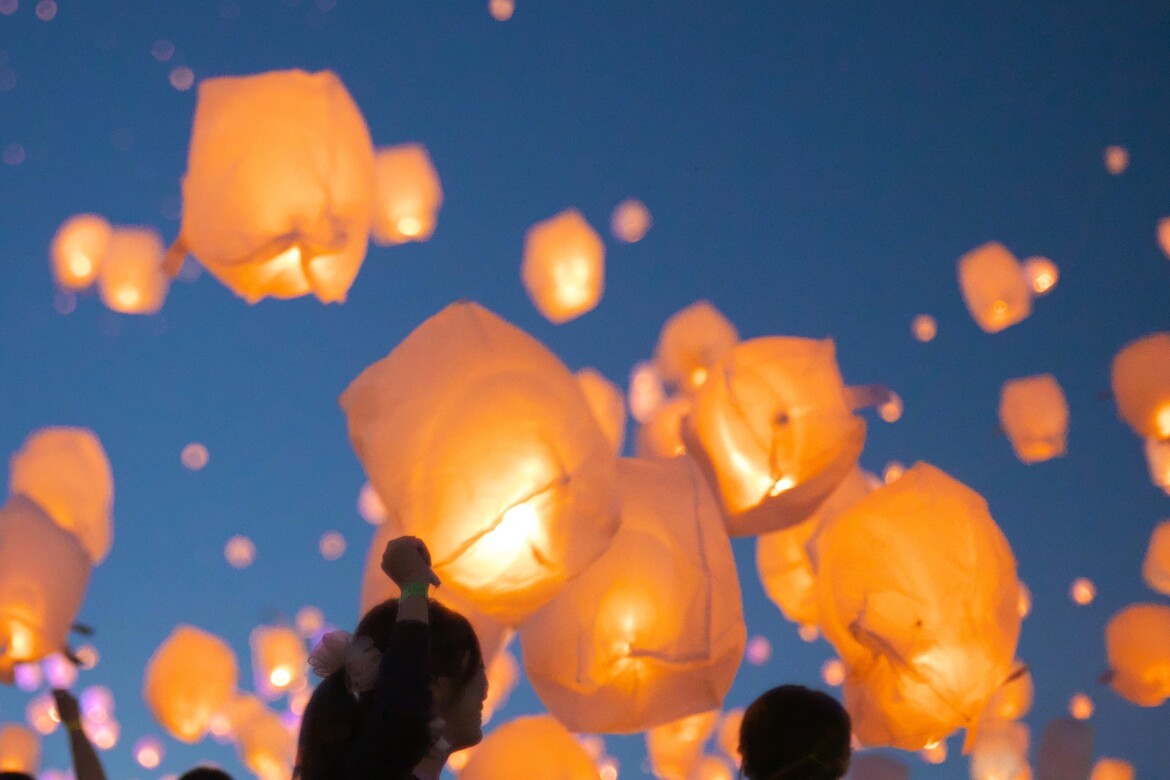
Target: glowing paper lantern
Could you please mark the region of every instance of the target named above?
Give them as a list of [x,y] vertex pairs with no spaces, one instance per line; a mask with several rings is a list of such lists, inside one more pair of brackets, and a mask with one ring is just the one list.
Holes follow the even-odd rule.
[[652,221],[650,212],[642,202],[636,199],[629,198],[616,205],[611,217],[611,231],[615,238],[626,243],[634,243],[642,239],[651,227]]
[[1160,523],[1156,526],[1151,536],[1143,563],[1142,576],[1148,586],[1154,590],[1170,596],[1170,519]]
[[1120,175],[1128,168],[1130,157],[1128,150],[1124,147],[1116,145],[1111,145],[1106,148],[1104,152],[1104,160],[1106,168],[1111,175]]
[[577,209],[568,209],[529,228],[525,237],[525,246],[521,269],[521,278],[528,295],[540,313],[553,323],[560,324],[576,318],[596,307],[604,290],[604,246],[600,237]]
[[489,0],[489,12],[495,20],[503,22],[511,18],[514,12],[514,8],[515,4],[514,0]]
[[1108,660],[1111,669],[1110,682],[1115,691],[1124,698],[1141,706],[1152,707],[1161,705],[1170,695],[1170,606],[1155,604],[1135,604],[1122,609],[1112,617],[1106,627],[1105,635]]
[[646,730],[645,742],[652,773],[661,780],[690,780],[702,756],[704,745],[715,729],[719,716],[719,709],[715,709],[686,717]]
[[1128,344],[1114,356],[1111,375],[1112,390],[1120,417],[1141,438],[1170,439],[1170,332],[1158,332],[1143,337]]
[[482,707],[482,720],[485,724],[490,721],[494,714],[505,706],[510,695],[518,682],[520,674],[519,664],[515,656],[506,648],[501,648],[490,660],[487,667],[488,687],[488,692]]
[[620,455],[624,442],[626,417],[625,402],[622,392],[600,372],[590,368],[583,368],[575,374],[585,398],[605,436],[611,443],[615,455]]
[[694,776],[695,780],[735,780],[735,772],[732,768],[723,758],[713,755],[708,755],[701,758],[696,768]]
[[159,766],[165,753],[165,747],[158,738],[151,736],[146,736],[141,738],[133,745],[132,752],[139,765],[147,769],[153,769]]
[[265,297],[292,298],[312,293],[323,302],[343,302],[364,258],[374,206],[374,153],[368,130],[358,107],[334,73],[287,70],[250,76],[207,79],[200,83],[183,190],[184,205],[180,235],[170,261],[189,251],[219,280],[251,304]]
[[459,775],[460,780],[503,780],[507,778],[546,778],[558,780],[597,780],[600,773],[590,757],[564,726],[551,716],[538,715],[518,718],[500,727],[490,734],[474,749],[466,765]]
[[397,146],[377,149],[375,161],[376,191],[372,231],[373,240],[380,245],[396,245],[411,241],[427,241],[433,234],[443,197],[440,181],[426,148],[422,144],[411,143]]
[[999,410],[1000,423],[1020,461],[1030,464],[1061,456],[1065,453],[1069,416],[1068,404],[1057,380],[1049,373],[1005,381],[1001,391]]
[[1145,454],[1152,483],[1170,495],[1170,439],[1163,439],[1147,438],[1145,444]]
[[540,699],[559,720],[575,732],[633,733],[719,706],[738,669],[746,640],[738,582],[730,545],[715,502],[695,465],[686,457],[660,461],[620,460],[618,469],[622,524],[609,549],[555,598],[520,626],[524,667]]
[[1031,314],[1032,306],[1032,293],[1019,262],[1009,250],[998,242],[991,242],[977,247],[961,257],[958,262],[958,277],[963,300],[976,323],[986,332],[993,333],[1001,331],[1021,321]]
[[0,772],[21,772],[33,775],[39,771],[41,755],[40,739],[36,733],[20,725],[10,723],[0,726]]
[[238,677],[238,666],[232,649],[220,638],[192,626],[178,625],[156,650],[149,660],[145,671],[143,696],[153,715],[167,732],[182,742],[194,743],[203,737],[213,716],[227,704],[235,693]]
[[261,780],[287,780],[291,775],[295,752],[295,740],[278,715],[263,707],[233,725],[238,752],[243,763]]
[[1097,761],[1092,770],[1090,780],[1135,780],[1135,771],[1133,765],[1123,760],[1114,758],[1102,758]]
[[1026,725],[1012,721],[991,721],[981,724],[970,755],[970,775],[973,780],[1031,780],[1031,771],[1028,761],[1028,752],[1030,733]]
[[638,457],[647,458],[668,458],[683,454],[686,450],[682,437],[682,425],[684,419],[691,409],[691,402],[686,396],[679,396],[661,404],[655,412],[638,430],[635,442],[635,450]]
[[13,495],[0,511],[0,679],[12,681],[14,664],[39,660],[65,647],[69,631],[83,600],[90,574],[91,563],[85,551],[74,536],[53,522],[38,505],[19,495]]
[[128,314],[153,314],[163,307],[169,287],[169,279],[163,268],[164,247],[158,232],[152,228],[120,227],[114,230],[109,239],[98,277],[99,293],[104,304],[113,311]]
[[594,418],[575,378],[553,354],[531,337],[473,302],[454,303],[426,321],[382,360],[365,370],[341,396],[353,447],[391,515],[397,516],[404,532],[426,540],[443,587],[455,590],[502,623],[515,624],[553,597],[561,586],[604,552],[617,527],[612,448]]
[[706,382],[694,396],[694,406],[683,428],[688,453],[697,459],[718,489],[730,533],[734,536],[752,535],[776,530],[806,519],[854,467],[865,439],[865,421],[852,413],[846,399],[832,341],[782,337],[766,337],[739,343],[711,369],[720,374],[720,382]]
[[1071,698],[1069,704],[1069,712],[1076,720],[1086,720],[1091,717],[1094,709],[1093,701],[1089,696],[1083,693],[1076,693]]
[[665,389],[661,378],[653,363],[645,361],[635,365],[630,372],[628,392],[628,402],[631,415],[638,423],[646,423],[660,408],[666,399]]
[[1065,718],[1049,721],[1042,734],[1037,757],[1036,780],[1089,780],[1093,761],[1093,729],[1087,722]]
[[1090,604],[1096,598],[1096,586],[1089,578],[1080,577],[1075,579],[1070,586],[1070,597],[1073,602],[1077,604],[1083,606]]
[[1028,714],[1032,706],[1034,695],[1034,686],[1030,672],[1026,667],[1018,666],[1012,675],[989,699],[980,720],[1017,720]]
[[990,697],[1010,676],[1021,620],[1018,610],[1019,588],[1012,551],[980,495],[932,466],[918,462],[893,484],[880,487],[825,525],[815,543],[814,558],[818,572],[818,599],[822,631],[844,660],[847,670],[845,697],[855,733],[866,744],[916,750],[948,736],[955,728],[972,726]]
[[930,342],[936,337],[938,328],[937,323],[934,317],[928,314],[920,314],[915,316],[912,322],[912,332],[916,340],[923,343]]
[[113,474],[108,459],[99,439],[92,431],[83,428],[47,427],[32,433],[10,460],[9,488],[11,493],[23,495],[35,502],[60,526],[75,535],[84,547],[95,565],[106,558],[112,543]]
[[1059,269],[1053,261],[1045,257],[1035,256],[1025,260],[1023,264],[1023,270],[1026,280],[1035,295],[1045,295],[1054,288],[1059,279]]
[[303,640],[293,627],[281,625],[263,625],[255,627],[250,635],[254,681],[257,692],[266,698],[273,699],[305,685],[308,665],[308,654]]
[[738,332],[732,323],[708,301],[700,300],[673,314],[665,323],[660,333],[655,352],[655,364],[663,381],[685,392],[694,392],[705,383],[714,364],[739,342]]
[[71,217],[62,224],[53,238],[50,252],[54,279],[63,289],[82,290],[93,284],[98,275],[112,231],[111,225],[102,217],[92,214],[82,214]]

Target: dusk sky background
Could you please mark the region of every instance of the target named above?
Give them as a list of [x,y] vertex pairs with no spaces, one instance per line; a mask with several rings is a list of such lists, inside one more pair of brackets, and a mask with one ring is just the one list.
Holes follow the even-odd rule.
[[[116,486],[114,550],[94,573],[80,620],[93,626],[102,661],[77,686],[106,685],[115,693],[122,740],[102,756],[111,778],[164,777],[208,758],[247,778],[230,745],[167,743],[159,770],[138,768],[129,749],[140,736],[163,733],[142,703],[142,668],[176,623],[190,623],[227,638],[240,656],[242,685],[250,687],[248,635],[253,627],[316,604],[336,627],[354,627],[364,554],[374,530],[354,509],[364,475],[350,447],[337,397],[352,379],[448,302],[473,298],[540,339],[573,370],[591,365],[622,386],[633,364],[651,356],[663,320],[697,299],[711,300],[747,338],[770,334],[834,338],[847,383],[886,382],[905,399],[904,418],[888,425],[871,413],[862,466],[879,473],[890,460],[931,462],[981,493],[1010,542],[1035,600],[1018,649],[1035,677],[1032,742],[1079,690],[1094,699],[1095,754],[1132,760],[1139,778],[1170,778],[1170,709],[1135,707],[1097,681],[1105,666],[1104,627],[1111,614],[1133,602],[1170,603],[1143,585],[1140,567],[1152,527],[1170,515],[1170,498],[1150,483],[1140,441],[1120,420],[1108,395],[1111,357],[1131,339],[1170,327],[1170,262],[1156,244],[1156,222],[1170,213],[1170,6],[1161,0],[956,3],[726,0],[519,0],[509,22],[494,21],[483,0],[205,0],[201,2],[60,1],[50,21],[39,20],[34,0],[0,0],[0,457],[42,425],[85,425],[99,434],[113,465]],[[67,316],[56,311],[47,247],[61,221],[82,211],[176,235],[196,89],[175,90],[168,74],[181,65],[203,78],[289,68],[336,71],[363,111],[376,144],[425,143],[442,180],[446,200],[430,242],[371,250],[344,306],[305,298],[248,305],[207,274],[174,284],[162,313],[148,317],[116,315],[86,295]],[[518,277],[525,229],[573,205],[607,238],[606,294],[594,312],[554,327],[531,306]],[[955,259],[988,240],[1057,262],[1062,279],[1025,322],[993,336],[981,331],[965,310],[956,282]],[[818,669],[834,652],[824,641],[807,645],[764,595],[755,572],[753,539],[734,539],[749,634],[772,641],[771,661],[742,667],[725,706],[743,706],[769,686],[791,681],[822,687]],[[1003,380],[1047,371],[1060,380],[1072,411],[1068,456],[1030,467],[1019,463],[998,427],[997,404]],[[627,246],[608,235],[610,211],[627,196],[643,200],[655,220],[644,240]],[[959,734],[939,767],[903,752],[915,780],[967,778]],[[624,778],[646,778],[642,736],[607,738]],[[236,533],[255,540],[256,562],[244,571],[228,567],[222,547]],[[525,682],[488,727],[544,708]],[[0,688],[0,722],[22,721],[30,692]],[[332,529],[346,536],[349,551],[331,563],[318,553],[318,537]],[[924,345],[911,338],[910,320],[921,312],[938,319],[938,338]],[[1069,585],[1078,575],[1093,579],[1100,593],[1088,607],[1070,602]],[[45,768],[68,766],[64,732],[45,737]],[[196,473],[179,463],[187,442],[206,444],[211,463]],[[1102,155],[1114,143],[1130,150],[1129,170],[1111,176]],[[156,40],[174,42],[170,62],[151,57]]]

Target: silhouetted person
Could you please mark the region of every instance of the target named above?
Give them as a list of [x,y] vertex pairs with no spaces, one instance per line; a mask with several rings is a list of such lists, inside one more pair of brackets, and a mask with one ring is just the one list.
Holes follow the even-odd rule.
[[822,692],[797,685],[783,685],[765,692],[747,708],[740,728],[739,749],[742,756],[742,776],[748,780],[837,780],[844,777],[849,767],[851,751],[851,725],[849,715],[834,698]]
[[179,777],[178,780],[233,780],[232,776],[221,769],[214,767],[207,767],[197,767],[186,772]]

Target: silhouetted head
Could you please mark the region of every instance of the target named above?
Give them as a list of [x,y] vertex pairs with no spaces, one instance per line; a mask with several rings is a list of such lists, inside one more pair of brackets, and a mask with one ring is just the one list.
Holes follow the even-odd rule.
[[177,779],[179,780],[234,780],[229,774],[221,769],[215,767],[201,766],[192,769],[186,772]]
[[846,774],[850,760],[851,725],[849,716],[839,702],[825,693],[797,685],[783,685],[765,692],[747,708],[741,725],[739,747],[743,762],[743,774],[749,780],[837,780]]

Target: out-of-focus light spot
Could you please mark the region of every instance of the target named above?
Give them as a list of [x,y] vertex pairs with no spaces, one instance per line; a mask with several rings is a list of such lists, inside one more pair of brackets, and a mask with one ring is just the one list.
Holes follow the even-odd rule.
[[153,58],[160,62],[167,62],[172,58],[175,52],[175,47],[171,41],[164,39],[159,39],[152,43],[150,51]]
[[1017,605],[1018,613],[1021,618],[1027,617],[1031,611],[1033,603],[1033,598],[1030,589],[1022,580],[1019,584],[1019,588]]
[[304,637],[311,637],[320,631],[324,626],[325,621],[324,614],[321,609],[315,606],[304,606],[296,613],[294,621],[296,628],[299,634]]
[[4,147],[3,154],[3,160],[5,164],[12,166],[20,165],[26,159],[26,153],[23,145],[16,143],[9,143]]
[[246,568],[254,561],[256,550],[254,543],[247,536],[237,535],[229,539],[225,546],[224,551],[225,558],[230,565],[238,569]]
[[926,763],[936,765],[945,762],[947,758],[947,746],[945,742],[932,742],[919,752],[921,757]]
[[56,711],[54,699],[51,694],[46,692],[30,700],[26,706],[25,713],[26,721],[31,728],[44,735],[50,734],[57,729],[60,721]]
[[619,765],[616,759],[611,756],[604,756],[598,764],[599,776],[600,780],[617,780],[619,776]]
[[225,713],[220,712],[212,716],[208,722],[208,731],[217,742],[223,743],[229,741],[232,730],[231,718]]
[[1127,170],[1130,160],[1130,156],[1128,150],[1123,146],[1113,145],[1106,148],[1104,154],[1104,158],[1106,169],[1113,175],[1119,175]]
[[277,667],[269,674],[269,682],[276,688],[283,688],[289,685],[292,676],[290,670],[285,667]]
[[77,668],[62,653],[55,653],[45,658],[41,665],[45,679],[51,688],[71,689],[77,679]]
[[120,735],[120,726],[116,720],[111,718],[105,721],[91,725],[88,722],[84,724],[86,733],[93,745],[103,750],[109,750],[116,746]]
[[99,723],[109,719],[114,714],[114,698],[112,692],[103,686],[91,686],[83,690],[79,698],[79,706],[85,720],[95,723]]
[[19,0],[0,0],[0,14],[6,15],[6,16],[14,14],[19,8]]
[[933,316],[926,314],[919,314],[913,318],[911,326],[912,334],[917,341],[925,343],[933,340],[937,334],[937,322]]
[[74,654],[81,663],[81,668],[88,670],[95,668],[100,659],[99,651],[92,645],[86,644],[78,648]]
[[513,16],[515,4],[513,0],[489,0],[488,7],[490,15],[496,20],[501,22],[509,20]]
[[611,217],[611,231],[615,238],[626,243],[633,243],[639,241],[646,235],[652,224],[652,217],[647,207],[640,201],[631,198],[623,201],[616,206]]
[[57,313],[66,316],[74,312],[77,304],[77,296],[72,292],[64,290],[58,290],[54,297],[54,308]]
[[339,532],[331,531],[322,535],[319,542],[319,550],[323,558],[329,561],[337,560],[343,555],[346,549],[347,545],[345,538]]
[[17,76],[16,71],[8,67],[0,68],[0,92],[7,92],[13,90],[17,83]]
[[147,769],[157,768],[161,762],[164,754],[164,746],[158,738],[151,736],[146,736],[139,739],[132,748],[135,759],[140,766]]
[[817,626],[809,624],[801,624],[798,628],[798,634],[801,640],[807,643],[815,642],[820,637],[820,632]]
[[457,773],[463,770],[466,766],[471,756],[472,748],[466,748],[452,753],[448,758],[447,763],[447,767]]
[[902,477],[905,472],[905,465],[898,461],[892,461],[886,465],[883,474],[883,481],[888,485]]
[[1077,604],[1082,606],[1090,604],[1095,598],[1097,590],[1094,583],[1087,578],[1081,577],[1074,580],[1070,588],[1070,598]]
[[172,69],[169,74],[169,81],[173,88],[179,91],[187,91],[193,86],[195,77],[192,69],[186,66],[179,66]]
[[1170,258],[1170,217],[1165,217],[1159,220],[1157,231],[1158,242],[1163,252]]
[[842,685],[845,680],[846,673],[844,663],[839,659],[829,659],[821,666],[821,676],[824,682],[829,685],[835,687]]
[[398,220],[396,227],[399,233],[408,238],[417,236],[422,230],[422,223],[418,218],[410,216],[404,216]]
[[1059,280],[1059,269],[1053,261],[1045,257],[1036,256],[1025,259],[1022,267],[1025,279],[1034,293],[1038,295],[1044,295],[1051,291]]
[[30,692],[34,691],[40,687],[42,680],[41,668],[39,664],[33,663],[22,663],[16,665],[14,669],[14,679],[15,683],[19,689],[26,692]]
[[58,10],[57,3],[53,0],[40,0],[35,7],[35,15],[42,21],[47,22],[53,20],[57,14]]
[[1086,720],[1090,718],[1094,711],[1094,704],[1092,700],[1088,695],[1078,692],[1070,698],[1068,710],[1074,719],[1081,720]]
[[577,740],[593,762],[597,763],[601,757],[605,755],[605,745],[604,738],[599,735],[577,735]]
[[745,649],[745,658],[750,664],[758,666],[766,663],[771,658],[772,652],[772,646],[770,641],[764,636],[754,636],[748,642]]
[[187,444],[182,450],[180,459],[183,466],[192,471],[198,471],[205,467],[209,461],[209,453],[205,445],[196,442]]
[[364,520],[372,525],[380,525],[385,521],[387,513],[383,502],[370,483],[366,482],[360,489],[357,504],[358,513]]
[[632,369],[629,380],[628,401],[631,414],[638,423],[645,423],[652,417],[665,400],[665,391],[661,378],[653,364],[649,362],[641,362]]
[[884,402],[878,406],[878,413],[882,420],[888,423],[893,423],[898,421],[902,416],[904,409],[903,401],[899,395],[891,392],[890,397]]

